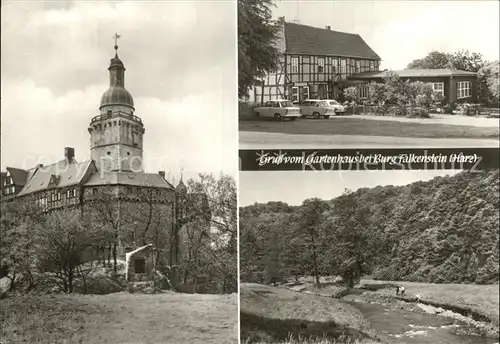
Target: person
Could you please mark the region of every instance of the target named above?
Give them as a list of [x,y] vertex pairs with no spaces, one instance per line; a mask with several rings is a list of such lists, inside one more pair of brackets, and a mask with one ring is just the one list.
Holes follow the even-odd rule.
[[396,286],[396,295],[399,295],[400,287],[398,286]]
[[405,294],[405,287],[403,286],[402,285],[399,289],[399,294],[400,292],[401,296],[404,296]]

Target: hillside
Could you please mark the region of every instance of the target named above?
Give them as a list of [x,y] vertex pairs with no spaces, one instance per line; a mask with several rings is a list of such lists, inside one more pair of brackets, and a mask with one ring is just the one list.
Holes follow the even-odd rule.
[[241,276],[244,281],[257,282],[272,282],[286,277],[302,275],[341,275],[353,280],[364,274],[372,274],[375,279],[441,283],[471,283],[486,284],[498,282],[499,196],[499,170],[481,172],[463,172],[451,177],[440,177],[424,182],[417,182],[404,186],[379,186],[350,192],[331,200],[306,200],[301,206],[295,207],[279,202],[272,202],[240,208],[240,238]]
[[168,292],[160,294],[148,295],[137,293],[131,294],[122,292],[106,295],[26,295],[2,300],[0,316],[0,336],[4,343],[133,343],[141,344],[150,343],[203,343],[232,344],[238,341],[237,294],[223,295],[180,294]]

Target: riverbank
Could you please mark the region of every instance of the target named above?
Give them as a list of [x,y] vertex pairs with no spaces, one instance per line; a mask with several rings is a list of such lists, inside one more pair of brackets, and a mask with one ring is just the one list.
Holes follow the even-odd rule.
[[466,311],[472,315],[477,314],[477,317],[484,317],[478,320],[490,322],[498,326],[500,315],[499,285],[448,284],[417,283],[415,282],[398,282],[378,281],[367,279],[361,279],[360,284],[363,288],[373,290],[380,294],[390,296],[395,296],[395,284],[406,287],[406,297],[409,299],[414,299],[416,294],[421,294],[422,301],[431,303],[431,305],[448,309],[451,309],[456,312]]
[[[350,289],[324,281],[325,285],[319,290],[311,282],[302,281],[298,283],[291,283],[277,287],[254,285],[250,288],[243,286],[241,303],[241,334],[243,343],[264,344],[359,343],[366,341],[389,343],[432,343],[453,344],[457,343],[480,344],[492,344],[498,342],[498,325],[490,322],[484,322],[485,318],[473,316],[457,306],[452,310],[429,304],[433,301],[416,302],[415,298],[409,294],[403,298],[395,296],[394,284],[387,283],[365,284],[366,289],[358,288]],[[335,337],[340,333],[329,330],[333,328],[349,329],[343,338]],[[317,311],[319,316],[317,323],[310,323]],[[351,336],[361,332],[369,335],[363,336]],[[339,317],[343,317],[343,322],[339,324]],[[328,313],[325,318],[325,309]]]
[[379,339],[361,313],[355,308],[335,299],[327,299],[314,295],[301,294],[284,288],[248,283],[241,283],[240,288],[240,332],[242,343],[315,343],[319,340],[328,340],[324,343],[371,343]]

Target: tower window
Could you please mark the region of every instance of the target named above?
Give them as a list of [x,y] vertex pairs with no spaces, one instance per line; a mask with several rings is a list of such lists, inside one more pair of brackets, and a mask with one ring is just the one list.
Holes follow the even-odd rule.
[[111,155],[111,152],[109,151],[108,150],[107,155]]
[[108,110],[107,113],[108,116],[111,116],[112,114],[112,110]]
[[92,194],[95,195],[97,194],[97,190],[95,187],[92,191]]
[[127,152],[127,155],[130,155],[130,152]]

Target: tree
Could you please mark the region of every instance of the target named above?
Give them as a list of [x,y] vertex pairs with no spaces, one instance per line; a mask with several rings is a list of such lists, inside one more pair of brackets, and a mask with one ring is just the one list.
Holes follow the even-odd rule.
[[350,86],[352,87],[348,87],[343,90],[345,98],[348,101],[357,101],[358,99],[358,89],[354,86]]
[[[125,236],[121,231],[124,227],[122,226],[125,218],[121,209],[121,202],[119,199],[119,188],[109,186],[100,189],[98,193],[93,200],[87,201],[84,207],[84,211],[87,217],[92,219],[89,223],[93,229],[100,233],[94,244],[98,252],[97,256],[100,261],[101,255],[107,249],[108,253],[107,256],[109,265],[112,255],[113,259],[113,271],[117,274],[117,247],[119,238]],[[102,257],[102,263],[105,264],[105,253]]]
[[328,209],[328,204],[317,198],[312,198],[304,201],[298,213],[297,228],[295,232],[297,237],[303,238],[304,247],[302,251],[310,265],[309,271],[311,272],[315,279],[317,287],[320,288],[320,268],[321,264],[319,257],[321,250],[323,213]]
[[248,92],[251,87],[259,83],[259,79],[265,76],[265,74],[275,69],[277,64],[278,52],[276,45],[277,34],[280,28],[280,24],[273,21],[270,7],[273,6],[272,0],[238,0],[238,76],[239,80],[238,89],[238,94],[240,98],[248,97]]
[[479,99],[482,103],[491,104],[498,104],[500,100],[500,76],[499,71],[500,61],[496,61],[488,62],[478,71],[478,81],[479,79],[478,87]]
[[461,50],[449,55],[450,66],[454,69],[459,70],[467,71],[476,73],[484,66],[485,62],[481,54],[480,53],[470,52],[467,50]]
[[431,69],[450,68],[450,54],[440,52],[436,51],[431,51],[428,55],[421,59],[416,59],[409,63],[406,69]]
[[36,273],[35,244],[31,229],[43,222],[43,213],[41,208],[29,200],[15,199],[8,202],[2,202],[1,207],[1,215],[0,236],[1,238],[0,255],[2,263],[2,269],[5,276],[11,280],[10,289],[12,290],[16,288],[16,276],[21,276],[21,283],[25,283],[28,290],[34,288],[37,282]]
[[44,223],[32,228],[34,235],[36,250],[37,261],[41,270],[46,272],[53,273],[56,278],[61,282],[62,289],[68,293],[72,293],[74,285],[75,278],[78,273],[85,277],[84,270],[80,267],[84,262],[84,254],[92,248],[97,238],[97,234],[84,220],[82,213],[78,210],[63,210],[46,214]]
[[218,292],[235,292],[237,288],[237,206],[236,181],[230,176],[223,174],[218,178],[211,174],[200,174],[198,181],[188,180],[188,195],[187,212],[190,216],[190,221],[185,225],[184,230],[186,234],[190,264],[184,274],[197,271],[208,275],[208,282]]

